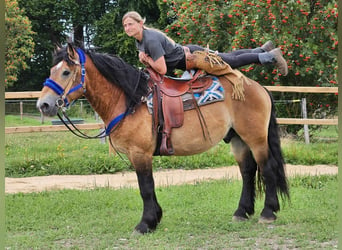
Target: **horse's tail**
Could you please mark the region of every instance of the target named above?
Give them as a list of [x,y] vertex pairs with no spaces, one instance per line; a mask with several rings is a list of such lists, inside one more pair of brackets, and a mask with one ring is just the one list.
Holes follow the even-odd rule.
[[279,128],[276,119],[276,115],[274,101],[271,92],[267,91],[271,99],[272,106],[271,111],[271,115],[269,125],[268,133],[269,155],[269,161],[274,174],[276,179],[276,186],[277,190],[283,199],[290,198],[289,191],[288,183],[285,172],[285,163],[281,149],[281,146],[279,132]]

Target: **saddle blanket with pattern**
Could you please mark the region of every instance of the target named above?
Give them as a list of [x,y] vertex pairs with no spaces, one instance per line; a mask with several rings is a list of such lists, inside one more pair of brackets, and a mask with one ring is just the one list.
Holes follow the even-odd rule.
[[[214,76],[212,76],[212,83],[209,88],[208,88],[201,93],[195,93],[193,94],[196,100],[198,106],[201,106],[220,101],[223,101],[225,96],[225,91],[218,78]],[[184,110],[189,110],[194,108],[193,98],[191,93],[187,92],[182,97]],[[151,114],[153,113],[153,97],[151,92],[147,97],[147,101],[146,101],[148,109]],[[178,84],[182,84],[181,82]]]

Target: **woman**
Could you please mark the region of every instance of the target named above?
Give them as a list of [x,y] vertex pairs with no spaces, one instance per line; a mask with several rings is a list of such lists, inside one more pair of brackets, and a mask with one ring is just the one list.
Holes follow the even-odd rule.
[[[187,70],[184,47],[177,43],[163,33],[161,31],[144,26],[145,20],[136,11],[130,11],[125,14],[122,19],[122,24],[127,35],[136,39],[136,44],[139,51],[139,59],[143,64],[152,68],[157,72],[162,75],[173,72],[174,69]],[[237,68],[246,65],[254,63],[263,64],[275,64],[275,65],[283,76],[287,75],[288,71],[287,63],[283,57],[280,49],[274,47],[271,41],[269,41],[262,46],[254,49],[249,49],[239,50],[228,53],[218,53],[219,56],[233,68]],[[196,45],[186,45],[185,47],[189,49],[191,53],[198,50],[204,50],[203,47]]]

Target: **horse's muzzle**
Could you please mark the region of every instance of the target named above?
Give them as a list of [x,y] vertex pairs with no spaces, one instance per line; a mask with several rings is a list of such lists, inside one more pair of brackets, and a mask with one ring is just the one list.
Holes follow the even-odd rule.
[[39,111],[44,115],[49,116],[54,116],[57,114],[58,108],[57,103],[56,105],[56,100],[51,100],[54,98],[40,98],[39,100],[38,98],[37,104],[36,106]]

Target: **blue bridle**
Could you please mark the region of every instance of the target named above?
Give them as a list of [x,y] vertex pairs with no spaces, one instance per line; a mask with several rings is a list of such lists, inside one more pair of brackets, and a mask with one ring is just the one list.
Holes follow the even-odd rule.
[[86,71],[84,66],[86,61],[86,59],[85,54],[82,49],[78,49],[76,50],[79,56],[79,59],[81,67],[81,82],[77,85],[69,90],[67,94],[65,96],[61,96],[63,95],[65,91],[60,85],[50,78],[47,78],[45,82],[44,81],[43,86],[49,87],[51,89],[58,95],[62,97],[66,107],[67,107],[70,105],[66,97],[68,95],[81,88],[83,88],[85,94],[86,90],[84,84]]

